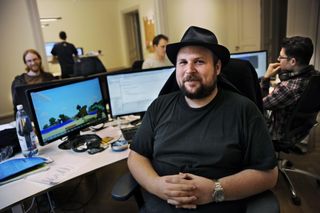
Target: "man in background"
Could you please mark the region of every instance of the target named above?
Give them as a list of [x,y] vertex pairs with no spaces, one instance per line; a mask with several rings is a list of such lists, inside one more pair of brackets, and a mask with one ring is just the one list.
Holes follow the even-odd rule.
[[44,70],[42,66],[42,60],[40,55],[36,50],[32,49],[27,49],[23,54],[23,61],[26,66],[26,69],[25,67],[26,72],[21,74],[21,75],[16,76],[12,83],[11,89],[14,108],[15,113],[16,111],[16,106],[18,103],[18,98],[16,92],[16,87],[28,84],[34,84],[53,80],[55,79],[52,73],[46,72]]
[[172,66],[171,62],[168,59],[166,55],[166,47],[168,43],[168,37],[162,34],[158,34],[160,35],[155,36],[153,40],[153,43],[154,53],[152,54],[143,62],[142,69],[154,68],[159,67]]
[[78,57],[78,55],[77,50],[73,44],[66,41],[67,40],[67,36],[65,32],[61,31],[59,34],[59,36],[62,41],[58,43],[56,43],[51,51],[51,53],[53,56],[53,62],[58,61],[60,65],[61,69],[61,78],[66,78],[71,77],[74,71],[73,68],[75,59],[74,58]]
[[[284,136],[284,131],[288,123],[288,120],[301,96],[309,82],[311,76],[316,73],[314,66],[309,64],[311,58],[313,54],[313,44],[311,39],[307,37],[295,36],[290,38],[286,38],[282,41],[281,48],[277,62],[269,64],[268,68],[261,82],[262,92],[264,97],[263,100],[263,105],[265,110],[270,110],[271,113],[266,113],[269,130],[274,140],[281,140]],[[270,78],[275,76],[278,74],[281,82],[274,86],[273,91],[269,94]],[[303,136],[298,133],[294,136],[298,138]]]

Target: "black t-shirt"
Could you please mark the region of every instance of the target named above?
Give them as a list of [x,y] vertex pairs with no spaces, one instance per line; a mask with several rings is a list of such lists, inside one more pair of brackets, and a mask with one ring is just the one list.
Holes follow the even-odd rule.
[[[264,170],[273,169],[277,163],[271,140],[263,117],[253,102],[246,98],[234,93],[220,89],[215,99],[205,106],[201,108],[190,108],[187,104],[183,95],[179,92],[161,96],[152,103],[145,115],[142,123],[134,139],[131,149],[150,159],[153,166],[156,171],[160,176],[176,174],[180,172],[186,172],[213,179],[218,179],[225,176],[234,174],[245,169],[253,169]],[[228,209],[229,208],[241,209],[243,202],[239,201],[233,201],[217,204],[211,203],[198,208],[197,213],[202,207],[204,213],[205,212],[222,207]],[[150,206],[157,204],[159,211],[169,211],[172,207],[165,202],[147,193],[145,198],[151,205]],[[157,212],[154,208],[151,212]],[[146,201],[147,210],[149,205]]]
[[73,55],[77,56],[77,50],[73,44],[66,42],[59,42],[61,43],[56,43],[51,51],[51,54],[58,57],[59,63],[62,64],[74,64],[74,62]]

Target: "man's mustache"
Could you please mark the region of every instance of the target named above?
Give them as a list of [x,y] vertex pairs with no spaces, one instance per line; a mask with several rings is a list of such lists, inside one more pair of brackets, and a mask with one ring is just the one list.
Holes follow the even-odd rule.
[[183,82],[192,81],[201,81],[201,78],[199,76],[193,75],[188,75],[183,78]]

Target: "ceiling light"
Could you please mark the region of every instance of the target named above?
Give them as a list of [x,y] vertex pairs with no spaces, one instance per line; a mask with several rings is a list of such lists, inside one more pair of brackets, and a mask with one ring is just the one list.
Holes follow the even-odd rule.
[[62,17],[49,17],[45,18],[40,18],[40,21],[43,22],[48,22],[57,21],[62,19]]

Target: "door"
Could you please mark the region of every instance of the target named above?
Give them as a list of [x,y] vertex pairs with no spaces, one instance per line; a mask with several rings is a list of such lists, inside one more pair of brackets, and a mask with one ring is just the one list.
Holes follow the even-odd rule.
[[126,37],[128,50],[129,64],[133,64],[134,61],[143,59],[142,47],[141,40],[141,36],[139,20],[139,14],[138,10],[136,10],[124,14],[125,25],[126,31]]
[[253,51],[262,49],[260,47],[260,10],[261,12],[260,4],[260,0],[235,0],[231,1],[228,1],[227,5],[229,14],[229,18],[228,22],[229,24],[228,31],[233,33],[229,33],[229,43],[228,47],[231,53]]

